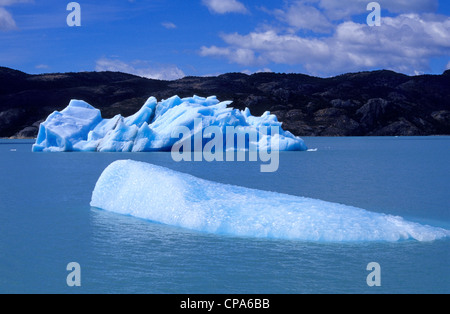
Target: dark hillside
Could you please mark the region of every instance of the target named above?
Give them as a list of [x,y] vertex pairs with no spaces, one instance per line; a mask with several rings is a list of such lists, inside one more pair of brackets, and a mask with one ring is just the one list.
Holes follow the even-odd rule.
[[204,96],[216,95],[220,100],[233,100],[233,106],[240,109],[249,108],[254,115],[259,115],[268,110],[277,115],[284,127],[299,136],[360,136],[383,135],[421,135],[450,134],[450,70],[441,75],[409,76],[389,71],[350,73],[330,78],[320,78],[299,74],[260,73],[251,75],[239,73],[229,73],[214,77],[187,77],[174,81],[163,81],[147,79],[123,73],[106,72],[58,73],[53,74],[31,75],[15,70],[0,67],[0,137],[31,137],[36,135],[39,122],[46,118],[51,112],[65,108],[71,99],[81,99],[100,109],[105,119],[120,113],[126,117],[136,112],[151,95],[160,100],[176,95],[186,97],[195,95]]

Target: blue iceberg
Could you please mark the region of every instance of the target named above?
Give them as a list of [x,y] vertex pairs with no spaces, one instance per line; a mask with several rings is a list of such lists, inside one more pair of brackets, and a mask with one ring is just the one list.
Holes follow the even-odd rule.
[[[233,148],[238,149],[267,149],[285,151],[294,151],[308,150],[303,140],[288,131],[283,130],[276,116],[266,112],[261,117],[252,116],[248,108],[243,111],[229,107],[231,101],[220,102],[215,96],[205,98],[196,96],[187,98],[181,98],[175,96],[159,102],[154,97],[150,97],[139,111],[130,117],[124,117],[118,115],[110,119],[103,119],[99,110],[81,100],[72,100],[66,109],[51,114],[40,126],[38,137],[32,149],[35,152],[85,151],[114,152],[170,151],[175,143],[180,140],[176,131],[181,127],[189,131],[182,138],[192,140],[209,128],[214,127],[222,132],[225,139],[230,126],[236,134],[246,134],[248,138],[244,144],[238,147],[237,140]],[[216,149],[226,151],[225,141],[222,147],[216,147]],[[208,142],[203,139],[201,145],[203,146]],[[201,120],[201,124],[195,122]]]
[[396,241],[410,239],[421,241],[431,241],[450,236],[450,231],[443,229],[407,221],[400,217],[367,211],[359,208],[308,198],[252,189],[213,182],[151,164],[127,160],[121,160],[113,163],[104,170],[97,182],[92,195],[91,206],[120,214],[132,216],[155,222],[209,233],[234,236],[285,239],[326,242],[381,241]]
[[40,125],[39,131],[36,143],[33,147],[33,151],[70,151],[74,150],[74,145],[83,140],[87,134],[99,124],[102,120],[100,111],[91,106],[84,101],[72,100],[67,108],[66,108],[60,112],[54,112],[49,116],[45,122]]

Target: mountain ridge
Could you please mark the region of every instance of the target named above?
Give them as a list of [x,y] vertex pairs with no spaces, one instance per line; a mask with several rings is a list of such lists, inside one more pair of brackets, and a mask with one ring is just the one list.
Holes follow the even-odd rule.
[[439,75],[429,75],[411,76],[387,70],[357,72],[326,78],[293,73],[257,73],[250,75],[242,73],[227,73],[217,76],[203,77],[189,76],[173,81],[155,80],[119,72],[70,72],[64,73],[30,74],[0,66],[0,137],[30,138],[36,136],[39,124],[53,111],[64,109],[72,98],[83,100],[101,110],[105,119],[118,114],[127,116],[137,111],[151,95],[160,100],[176,95],[183,97],[216,95],[220,101],[233,100],[232,106],[241,110],[247,107],[257,116],[268,110],[277,116],[284,128],[299,136],[372,136],[439,135],[450,134],[450,69]]

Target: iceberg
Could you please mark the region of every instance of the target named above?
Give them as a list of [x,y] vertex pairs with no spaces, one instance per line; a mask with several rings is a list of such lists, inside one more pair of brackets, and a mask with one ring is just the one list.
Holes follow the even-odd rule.
[[132,216],[159,223],[214,234],[235,236],[297,240],[323,242],[396,241],[411,239],[419,241],[432,241],[450,236],[449,230],[407,221],[401,217],[372,212],[363,209],[320,200],[223,184],[209,181],[162,167],[146,163],[129,160],[119,160],[109,165],[100,176],[92,193],[91,206],[120,214]]
[[66,108],[60,112],[55,112],[50,115],[45,122],[40,125],[39,132],[37,138],[36,143],[33,147],[33,151],[48,151],[52,152],[61,151],[70,151],[74,150],[74,146],[80,141],[84,139],[87,134],[98,124],[102,121],[101,115],[100,111],[83,101],[75,100],[71,100],[67,108]]
[[[234,128],[235,134],[245,134],[249,137],[242,147],[235,143],[233,148],[237,150],[241,149],[297,151],[308,150],[303,140],[289,132],[282,129],[282,123],[278,121],[276,116],[267,112],[260,117],[252,116],[248,108],[242,111],[228,106],[233,102],[229,101],[220,102],[214,95],[206,98],[197,96],[185,98],[174,96],[168,99],[158,102],[155,97],[150,97],[139,111],[133,115],[128,117],[117,115],[110,119],[103,119],[99,110],[80,100],[72,100],[66,108],[60,112],[54,112],[40,125],[38,137],[32,148],[33,152],[91,151],[106,152],[129,152],[170,151],[175,143],[180,140],[177,130],[182,127],[189,130],[188,134],[183,134],[183,140],[189,139],[193,141],[196,136],[211,127],[220,130],[225,138],[230,127]],[[228,147],[224,145],[216,148],[225,151]],[[267,132],[268,127],[277,132]],[[206,141],[202,140],[202,146],[206,146]],[[200,125],[195,121],[202,121]]]

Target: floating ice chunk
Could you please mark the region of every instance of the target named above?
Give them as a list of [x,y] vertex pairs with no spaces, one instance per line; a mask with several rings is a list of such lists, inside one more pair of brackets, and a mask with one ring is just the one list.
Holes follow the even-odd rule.
[[358,208],[319,200],[216,183],[158,166],[140,162],[123,160],[112,163],[104,171],[98,180],[92,195],[91,206],[164,224],[210,233],[237,236],[304,240],[309,241],[341,242],[356,241],[397,241],[405,239],[414,239],[420,241],[431,241],[450,236],[450,231],[407,221],[400,217],[371,212]]
[[[306,150],[307,148],[302,139],[281,128],[281,124],[275,116],[267,112],[260,117],[253,117],[248,109],[242,111],[229,107],[231,101],[220,102],[214,95],[206,98],[197,96],[185,98],[175,96],[158,103],[155,97],[150,97],[139,111],[133,115],[125,118],[119,115],[109,119],[102,119],[99,111],[83,101],[71,101],[68,107],[61,112],[53,112],[41,126],[36,143],[33,147],[33,151],[90,151],[111,152],[170,151],[174,144],[180,140],[179,133],[180,128],[188,129],[190,137],[194,138],[194,134],[202,134],[209,126],[219,127],[225,140],[229,131],[228,127],[234,127],[233,132],[256,136],[247,142],[245,147],[232,147],[237,150],[241,149]],[[268,128],[276,128],[276,134],[262,131]],[[231,148],[224,143],[223,147],[216,147],[225,151]],[[202,141],[201,146],[206,145],[207,141]],[[184,141],[186,133],[182,132]]]

